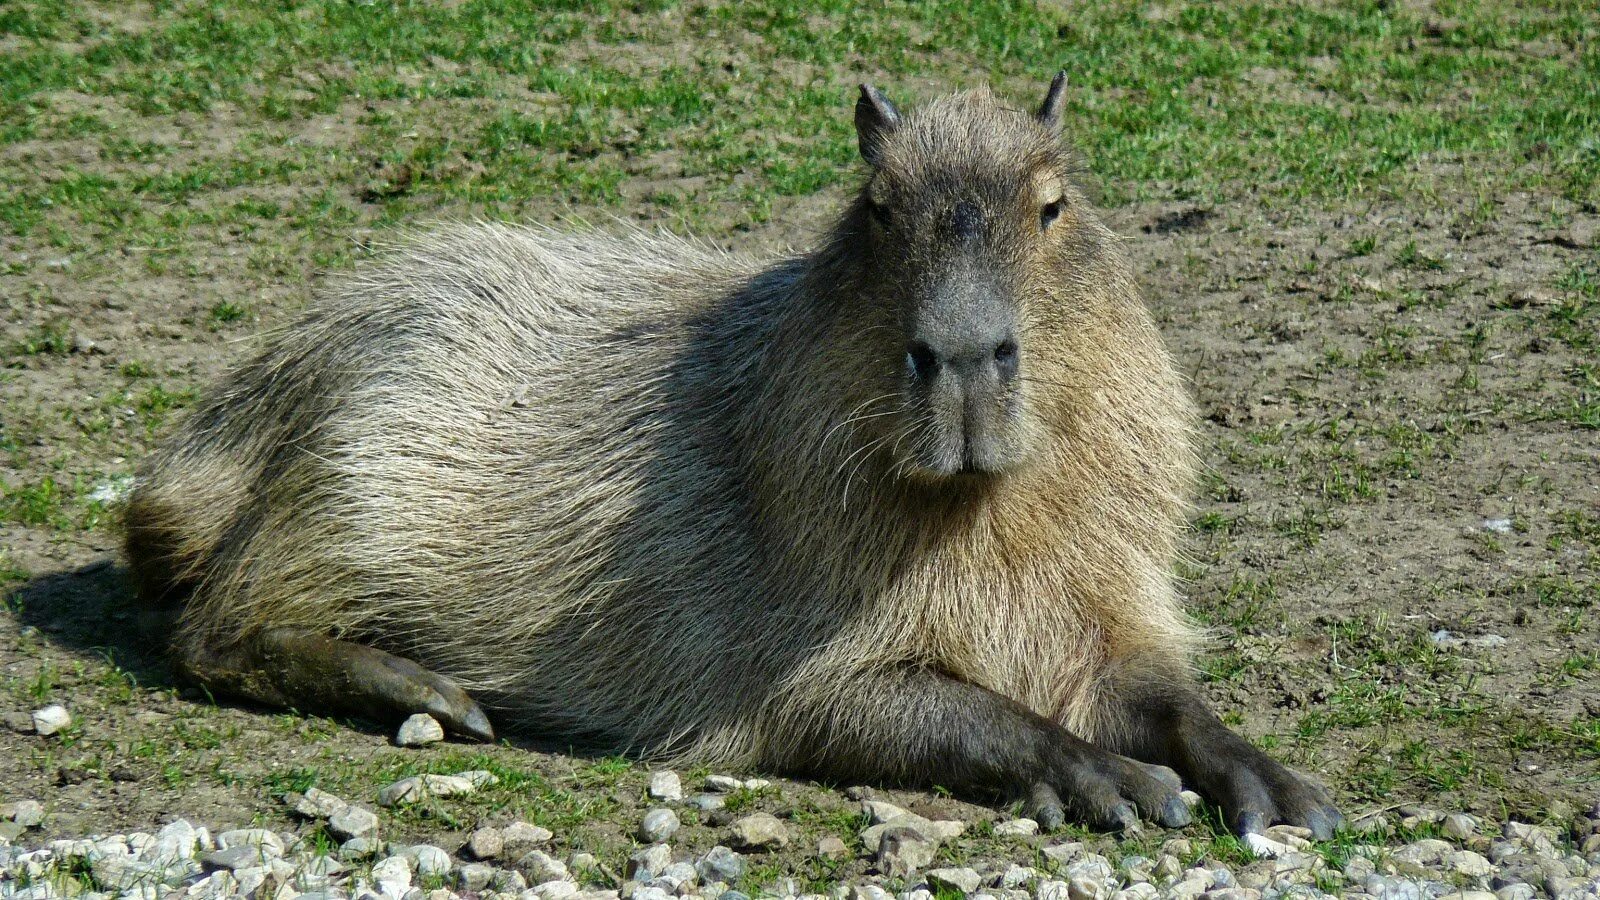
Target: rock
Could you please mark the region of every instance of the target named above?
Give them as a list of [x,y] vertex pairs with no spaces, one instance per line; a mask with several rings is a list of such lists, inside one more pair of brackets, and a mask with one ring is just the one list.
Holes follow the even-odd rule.
[[1396,861],[1421,866],[1428,866],[1436,863],[1454,850],[1453,846],[1447,842],[1436,839],[1421,839],[1398,849],[1391,856]]
[[259,847],[235,846],[228,849],[214,850],[201,855],[200,862],[207,871],[222,870],[232,871],[261,865],[268,860]]
[[734,846],[741,849],[762,849],[787,846],[789,839],[788,828],[772,815],[765,813],[755,813],[735,821],[732,826],[732,838]]
[[1446,816],[1443,820],[1441,828],[1442,832],[1449,837],[1464,841],[1472,837],[1477,833],[1478,823],[1474,817],[1463,813],[1455,813]]
[[452,862],[448,854],[441,847],[425,844],[418,844],[407,848],[403,854],[405,858],[413,863],[416,874],[423,876],[441,876],[449,874],[452,868]]
[[1265,830],[1265,835],[1270,839],[1288,846],[1293,849],[1305,849],[1311,846],[1312,831],[1307,828],[1285,825],[1271,826]]
[[296,813],[310,819],[328,819],[349,805],[346,801],[328,792],[312,787],[303,794],[290,795],[291,805]]
[[817,848],[818,856],[828,859],[842,859],[849,855],[849,847],[842,839],[833,835],[828,835],[819,840]]
[[1347,860],[1342,870],[1343,875],[1346,881],[1357,884],[1364,883],[1366,879],[1376,873],[1376,866],[1372,860],[1364,856],[1354,855]]
[[471,780],[459,776],[425,774],[402,779],[382,789],[378,796],[379,804],[386,807],[417,802],[427,797],[445,797],[471,793],[476,789]]
[[1261,892],[1253,889],[1237,887],[1225,887],[1207,891],[1201,895],[1201,900],[1261,900]]
[[594,855],[585,851],[574,851],[567,860],[568,869],[575,872],[583,872],[596,869],[598,865],[598,860]]
[[394,741],[397,746],[406,747],[419,747],[441,742],[444,738],[444,731],[441,724],[431,716],[425,713],[417,713],[407,718],[398,729]]
[[674,895],[664,888],[645,885],[634,888],[630,900],[674,900]]
[[673,810],[665,808],[656,808],[646,813],[636,831],[638,839],[647,843],[659,843],[667,840],[680,828],[680,820]]
[[347,804],[329,816],[327,822],[329,831],[342,842],[358,838],[369,838],[376,835],[379,825],[379,820],[375,813],[361,806]]
[[682,800],[684,795],[679,775],[675,771],[666,770],[652,773],[647,791],[648,795],[655,799],[668,802],[677,802]]
[[154,846],[146,855],[158,860],[172,861],[193,859],[198,849],[199,841],[199,833],[192,824],[180,818],[168,824],[157,832]]
[[1085,850],[1084,844],[1080,842],[1065,842],[1046,846],[1041,851],[1045,857],[1060,865],[1069,864],[1084,854]]
[[1520,843],[1540,856],[1556,856],[1555,846],[1556,836],[1553,829],[1546,829],[1538,826],[1506,821],[1502,828],[1502,834],[1507,838]]
[[883,888],[876,885],[869,884],[856,886],[850,889],[846,896],[848,900],[895,900],[895,896]]
[[956,890],[968,895],[975,893],[982,883],[981,875],[973,869],[963,867],[961,868],[942,868],[925,871],[924,876],[929,884],[937,888],[941,887]]
[[1504,886],[1495,891],[1496,900],[1532,900],[1536,895],[1536,891],[1533,885],[1525,883],[1518,883]]
[[579,885],[573,882],[561,880],[548,882],[538,885],[531,890],[541,900],[568,900],[577,896],[580,891]]
[[994,834],[1002,836],[1028,836],[1037,834],[1039,830],[1039,825],[1037,821],[1027,818],[1019,818],[996,824],[993,829]]
[[480,892],[487,888],[493,880],[495,873],[495,868],[483,862],[463,864],[456,869],[456,883],[463,891],[474,892]]
[[912,828],[904,826],[890,826],[880,834],[876,850],[877,866],[880,872],[892,878],[903,878],[931,864],[938,846],[937,841]]
[[505,826],[501,831],[505,850],[512,854],[546,843],[553,838],[553,833],[545,828],[525,822],[518,821]]
[[569,872],[564,863],[544,851],[532,850],[522,856],[516,863],[517,869],[522,872],[531,883],[538,884],[550,881],[563,881],[569,879]]
[[1292,848],[1286,845],[1273,840],[1261,834],[1249,833],[1244,836],[1243,843],[1246,849],[1257,858],[1276,858],[1291,852]]
[[688,799],[688,803],[695,808],[705,812],[721,809],[726,805],[726,796],[710,793],[699,793]]
[[707,882],[722,881],[733,884],[742,878],[747,867],[742,856],[730,848],[718,845],[714,847],[698,860],[695,867],[701,879]]
[[957,821],[933,821],[914,814],[908,813],[884,823],[872,826],[863,831],[860,836],[864,846],[870,851],[876,851],[881,834],[890,827],[910,827],[929,839],[940,842],[960,836],[965,831],[965,823]]
[[695,865],[685,862],[677,862],[669,865],[659,873],[652,883],[666,885],[672,894],[681,894],[698,884],[700,877]]
[[15,732],[29,734],[34,733],[35,727],[31,713],[14,711],[3,714],[3,719],[7,728]]
[[402,856],[392,855],[380,860],[371,867],[370,874],[371,878],[384,894],[397,898],[403,896],[412,886],[412,871],[411,862]]
[[43,823],[45,816],[44,807],[40,802],[33,800],[21,800],[11,804],[6,817],[25,830],[39,827]]
[[59,704],[54,704],[32,712],[31,716],[34,731],[41,736],[47,736],[55,734],[68,727],[72,722],[72,717],[65,707]]
[[1176,880],[1184,872],[1180,860],[1169,854],[1164,854],[1156,862],[1153,871],[1155,877],[1164,881]]
[[499,784],[499,778],[491,772],[486,770],[469,770],[457,773],[456,777],[465,779],[476,789],[481,789]]
[[258,848],[268,858],[277,858],[282,856],[284,849],[282,842],[278,836],[270,830],[258,828],[230,830],[220,833],[216,839],[219,848],[224,849],[239,846]]
[[869,816],[873,824],[883,824],[895,820],[913,816],[910,812],[894,804],[869,799],[861,802],[863,812]]
[[624,872],[628,879],[639,881],[647,881],[666,869],[672,862],[671,848],[663,844],[655,844],[637,851],[629,857]]
[[378,841],[373,837],[367,836],[349,838],[340,845],[340,857],[348,861],[358,861],[368,859],[377,853],[379,849]]
[[1070,900],[1105,900],[1110,896],[1110,892],[1101,880],[1094,879],[1080,876],[1069,879],[1067,883],[1067,895]]
[[487,860],[496,858],[501,854],[505,843],[503,834],[500,829],[489,826],[485,826],[477,829],[470,835],[465,848],[471,856],[479,860]]
[[1447,870],[1472,878],[1485,878],[1495,873],[1496,869],[1486,858],[1475,852],[1468,850],[1460,850],[1449,853],[1443,857],[1443,865]]
[[732,777],[723,775],[708,775],[704,781],[703,790],[720,793],[729,793],[744,787],[744,782]]

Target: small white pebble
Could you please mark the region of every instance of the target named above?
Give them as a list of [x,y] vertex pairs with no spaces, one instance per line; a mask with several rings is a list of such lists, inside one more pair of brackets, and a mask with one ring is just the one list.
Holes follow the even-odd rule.
[[648,790],[649,796],[655,799],[670,802],[682,801],[684,795],[680,777],[676,772],[668,770],[653,773],[650,780]]
[[71,724],[73,718],[64,706],[58,704],[54,704],[32,712],[32,720],[35,732],[40,735],[47,736],[52,735],[62,730]]
[[420,747],[439,742],[444,739],[444,730],[438,721],[424,713],[418,713],[407,718],[399,728],[394,742],[401,747]]

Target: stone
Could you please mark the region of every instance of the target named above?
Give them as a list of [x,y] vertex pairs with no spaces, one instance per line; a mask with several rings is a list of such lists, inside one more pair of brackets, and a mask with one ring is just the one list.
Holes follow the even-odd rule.
[[531,850],[518,859],[516,866],[531,883],[538,884],[550,881],[563,881],[569,879],[569,871],[564,863],[547,853],[539,850]]
[[1097,879],[1079,876],[1070,878],[1067,883],[1067,895],[1070,900],[1106,900],[1110,894],[1103,882]]
[[504,848],[505,842],[503,834],[500,829],[490,826],[485,826],[477,829],[470,835],[465,848],[471,856],[479,860],[486,860],[493,859],[499,856]]
[[381,806],[388,807],[416,802],[429,797],[445,797],[472,793],[476,788],[470,780],[458,776],[423,774],[402,779],[387,786],[379,792],[378,801]]
[[1444,834],[1454,839],[1464,841],[1472,837],[1477,833],[1478,821],[1472,816],[1462,813],[1456,813],[1445,816],[1441,828]]
[[1237,887],[1223,887],[1207,891],[1201,895],[1201,900],[1260,900],[1261,892],[1253,889]]
[[6,817],[25,830],[39,827],[45,819],[45,813],[43,805],[37,800],[22,800],[11,803]]
[[1243,842],[1246,849],[1254,856],[1258,858],[1276,858],[1292,851],[1289,846],[1271,839],[1261,834],[1249,833],[1244,836]]
[[1153,869],[1153,874],[1155,878],[1165,881],[1176,880],[1183,872],[1181,861],[1169,854],[1164,854],[1157,860]]
[[579,885],[573,882],[564,880],[544,882],[532,888],[533,893],[541,900],[568,900],[578,895],[580,891]]
[[847,895],[847,900],[895,900],[894,895],[880,886],[868,884],[851,887]]
[[1460,850],[1449,853],[1443,857],[1443,864],[1445,868],[1453,872],[1472,878],[1485,878],[1496,873],[1496,867],[1480,854],[1469,850]]
[[200,862],[206,871],[222,870],[233,871],[262,865],[267,859],[260,847],[242,846],[235,846],[227,849],[213,850],[201,855]]
[[693,889],[699,882],[700,877],[695,865],[687,862],[677,862],[669,865],[659,873],[653,883],[666,885],[673,894],[681,894]]
[[1501,887],[1494,892],[1497,900],[1533,900],[1537,893],[1533,885],[1525,883],[1517,883]]
[[744,783],[736,778],[723,775],[708,775],[704,781],[703,790],[720,793],[729,793],[744,787]]
[[631,900],[673,900],[674,895],[665,888],[645,885],[635,887],[631,895]]
[[926,871],[924,876],[928,883],[936,888],[942,887],[959,891],[968,895],[975,893],[983,882],[977,870],[964,867],[958,868],[939,868]]
[[1455,850],[1452,845],[1442,840],[1425,838],[1414,842],[1398,849],[1391,856],[1396,861],[1421,866],[1428,866],[1436,863]]
[[931,864],[938,846],[937,841],[926,836],[916,829],[904,826],[891,826],[882,832],[876,850],[876,858],[879,871],[892,878],[903,878]]
[[887,829],[894,827],[907,827],[917,831],[927,838],[936,842],[940,842],[958,837],[964,832],[965,823],[957,821],[932,821],[917,815],[908,813],[881,824],[874,825],[861,832],[860,837],[865,847],[870,851],[876,851],[880,837]]
[[743,857],[729,847],[719,845],[714,847],[698,860],[695,867],[701,879],[707,882],[721,881],[731,883],[738,882],[743,876],[747,867]]
[[267,858],[277,858],[282,856],[284,849],[281,839],[270,830],[259,828],[250,828],[225,831],[217,835],[216,840],[219,848],[224,849],[239,846],[259,848]]
[[656,844],[638,850],[630,856],[624,870],[625,877],[631,880],[648,881],[672,863],[671,848],[663,844]]
[[725,796],[712,793],[700,793],[688,798],[688,804],[703,812],[709,812],[721,809],[725,806],[727,801]]
[[442,725],[431,716],[425,713],[417,713],[407,718],[400,726],[395,737],[395,745],[403,747],[422,747],[443,741],[445,736]]
[[376,814],[366,808],[351,804],[347,804],[330,815],[327,821],[329,831],[342,842],[358,838],[369,838],[376,835],[379,825],[379,820]]
[[1041,851],[1045,857],[1060,865],[1069,864],[1084,854],[1085,850],[1084,844],[1080,842],[1065,842],[1046,846]]
[[895,820],[904,818],[913,815],[907,810],[894,804],[869,799],[862,801],[861,805],[864,813],[868,815],[873,824],[883,824]]
[[636,837],[646,843],[659,843],[667,840],[678,831],[680,824],[679,818],[673,810],[666,808],[656,808],[647,812],[636,830]]
[[482,892],[492,883],[495,873],[494,867],[480,862],[462,864],[456,870],[456,882],[461,890],[471,892]]
[[72,722],[72,717],[66,708],[59,704],[53,704],[32,712],[31,716],[34,731],[41,736],[49,736],[55,734],[68,727]]
[[553,833],[546,828],[517,820],[501,829],[504,848],[508,851],[522,850],[546,843],[553,838]]
[[832,835],[828,835],[819,840],[817,848],[817,855],[826,859],[841,859],[847,857],[850,853],[848,845],[839,837]]
[[1007,836],[1029,836],[1037,834],[1039,830],[1038,822],[1029,818],[1019,818],[996,824],[993,829],[994,835]]
[[312,787],[302,794],[291,795],[292,807],[296,813],[310,819],[326,819],[334,815],[349,805],[346,801],[328,792]]
[[652,773],[647,791],[648,795],[654,799],[669,802],[677,802],[682,800],[684,795],[680,777],[675,771],[665,770]]
[[453,864],[448,854],[443,849],[433,845],[419,844],[407,848],[402,855],[413,863],[416,873],[421,876],[441,876],[449,874]]
[[379,849],[379,842],[373,837],[366,836],[350,838],[341,844],[339,853],[341,858],[353,862],[367,859],[375,855]]
[[788,829],[783,823],[768,813],[755,813],[735,821],[731,828],[733,845],[740,849],[755,849],[780,848],[786,846],[789,841]]
[[476,789],[481,789],[499,784],[499,778],[491,772],[486,770],[469,770],[457,773],[456,777],[464,779]]

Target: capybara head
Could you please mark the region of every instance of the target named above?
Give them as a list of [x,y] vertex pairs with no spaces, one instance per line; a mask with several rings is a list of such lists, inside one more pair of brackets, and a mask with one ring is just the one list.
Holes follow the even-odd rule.
[[997,476],[1025,464],[1038,445],[1030,415],[1030,385],[1045,386],[1039,379],[1041,342],[1052,339],[1041,326],[1040,305],[1059,301],[1059,281],[1073,277],[1069,265],[1083,199],[1071,184],[1072,162],[1059,137],[1064,78],[1057,75],[1037,113],[1004,108],[986,90],[946,98],[904,115],[879,90],[864,84],[854,113],[860,149],[872,172],[851,213],[852,248],[863,271],[863,331],[872,344],[889,391],[898,402],[898,419],[877,426],[897,433],[893,442],[896,468],[918,479]]

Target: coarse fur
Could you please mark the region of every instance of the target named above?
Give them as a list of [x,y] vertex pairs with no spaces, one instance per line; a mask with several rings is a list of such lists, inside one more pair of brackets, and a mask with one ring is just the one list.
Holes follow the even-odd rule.
[[[128,553],[147,600],[179,611],[176,652],[235,644],[268,627],[300,626],[404,656],[455,681],[484,704],[503,727],[598,748],[713,764],[806,770],[818,757],[795,733],[919,730],[916,712],[866,721],[863,697],[927,670],[996,692],[1094,742],[1130,729],[1123,706],[1107,702],[1117,675],[1154,657],[1182,675],[1196,635],[1177,602],[1172,570],[1193,473],[1190,398],[1139,297],[1124,253],[1070,178],[1076,167],[1051,127],[978,91],[942,98],[906,117],[874,163],[871,179],[815,250],[775,261],[752,260],[665,235],[576,233],[494,224],[458,225],[410,241],[321,300],[213,390],[139,473],[128,513]],[[977,251],[1005,285],[1023,364],[1006,400],[1006,463],[992,471],[945,474],[938,412],[907,399],[905,357],[911,292],[944,264],[932,223],[961,191],[974,192],[990,225]],[[1060,196],[1060,221],[1036,230],[1041,190]],[[878,759],[882,775],[919,780],[914,760]]]

